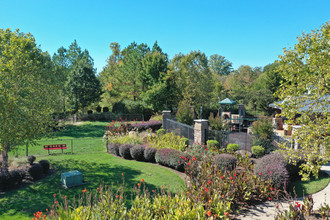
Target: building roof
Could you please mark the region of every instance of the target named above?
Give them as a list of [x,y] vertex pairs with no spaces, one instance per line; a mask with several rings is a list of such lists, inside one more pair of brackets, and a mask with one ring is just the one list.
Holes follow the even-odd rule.
[[228,98],[225,98],[225,99],[219,102],[219,104],[224,104],[231,105],[236,103],[236,102]]

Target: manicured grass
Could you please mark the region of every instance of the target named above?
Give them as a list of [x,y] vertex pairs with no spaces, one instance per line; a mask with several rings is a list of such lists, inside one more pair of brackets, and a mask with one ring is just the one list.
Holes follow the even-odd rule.
[[[82,189],[94,190],[103,182],[107,185],[112,185],[116,188],[123,182],[121,173],[125,175],[125,184],[127,185],[128,205],[130,200],[130,189],[143,179],[147,188],[151,190],[159,188],[163,186],[173,192],[184,188],[184,181],[176,174],[166,169],[155,164],[126,160],[107,154],[104,146],[105,144],[101,139],[104,133],[104,126],[108,123],[101,123],[97,122],[74,126],[70,126],[65,130],[57,133],[56,137],[62,140],[73,138],[74,146],[74,154],[70,154],[71,150],[62,155],[59,151],[49,156],[45,150],[43,150],[42,145],[31,147],[30,152],[37,156],[37,161],[44,159],[49,160],[56,173],[31,185],[23,187],[19,189],[10,191],[0,195],[0,219],[31,219],[35,211],[45,211],[54,201],[53,193],[65,195],[69,198],[80,195]],[[88,183],[84,185],[68,189],[62,188],[60,182],[60,173],[71,170],[78,170],[84,174],[84,180]],[[18,154],[22,158],[25,153],[24,149],[19,149]],[[80,132],[84,138],[78,138]]]
[[320,179],[312,179],[309,181],[297,181],[290,184],[289,193],[290,191],[292,195],[295,195],[294,192],[295,191],[297,197],[300,197],[312,194],[317,192],[325,188],[330,182],[330,177],[325,173],[321,172],[319,178]]

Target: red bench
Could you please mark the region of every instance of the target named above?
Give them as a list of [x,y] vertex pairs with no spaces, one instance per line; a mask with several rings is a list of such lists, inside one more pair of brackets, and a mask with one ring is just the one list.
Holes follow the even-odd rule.
[[66,144],[56,144],[54,145],[46,145],[42,146],[44,147],[44,150],[48,150],[48,154],[50,154],[50,150],[54,150],[61,149],[63,154],[63,149],[67,149],[67,148]]

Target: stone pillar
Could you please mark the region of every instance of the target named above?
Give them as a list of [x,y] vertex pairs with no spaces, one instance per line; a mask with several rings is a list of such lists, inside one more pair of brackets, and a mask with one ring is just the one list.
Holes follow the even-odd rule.
[[167,110],[164,110],[162,113],[162,121],[163,129],[165,129],[165,131],[170,128],[167,128],[167,125],[166,120],[171,118],[171,111]]
[[206,141],[205,130],[208,130],[208,120],[203,119],[199,119],[197,120],[193,120],[195,121],[194,130],[194,141],[195,143],[204,144]]

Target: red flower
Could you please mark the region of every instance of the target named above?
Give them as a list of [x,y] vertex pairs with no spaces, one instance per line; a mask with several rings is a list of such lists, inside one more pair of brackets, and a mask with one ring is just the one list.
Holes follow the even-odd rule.
[[223,176],[219,177],[222,179],[225,177]]
[[225,215],[225,217],[228,217],[229,216],[229,212],[226,212]]
[[117,198],[120,196],[116,195],[116,199]]
[[144,182],[144,179],[142,179],[141,182]]
[[237,173],[235,173],[234,175],[236,178],[237,174]]
[[208,190],[205,186],[205,189],[204,187],[206,193]]
[[136,185],[140,186],[142,184],[139,183]]
[[299,202],[297,205],[298,209],[300,206]]
[[261,171],[259,174],[260,175],[262,175]]
[[272,200],[269,196],[268,199],[270,202]]
[[230,181],[231,180],[234,178],[230,177]]
[[271,172],[268,173],[271,175]]
[[124,176],[124,173],[121,173],[122,176]]
[[81,191],[84,193],[87,192],[87,189],[85,189]]
[[212,212],[210,211],[208,211],[207,214],[209,217],[212,216]]
[[208,182],[208,184],[211,184],[212,183],[209,179]]
[[276,208],[278,209],[279,207],[277,204]]
[[270,191],[273,191],[273,187],[269,188],[272,190]]

